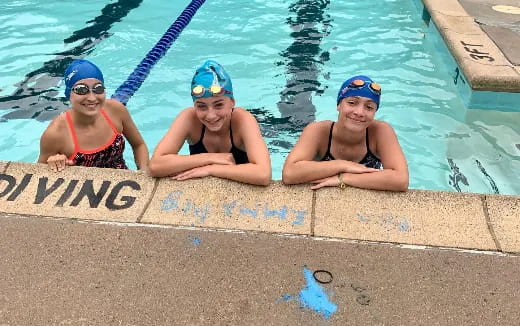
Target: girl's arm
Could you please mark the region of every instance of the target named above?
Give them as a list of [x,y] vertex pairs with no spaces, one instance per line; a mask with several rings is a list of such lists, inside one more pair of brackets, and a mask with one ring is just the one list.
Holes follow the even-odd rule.
[[51,122],[40,138],[40,153],[37,162],[40,163],[48,164],[51,169],[55,172],[62,171],[66,165],[74,165],[73,161],[69,160],[63,150],[63,136],[64,130],[59,128],[58,117]]

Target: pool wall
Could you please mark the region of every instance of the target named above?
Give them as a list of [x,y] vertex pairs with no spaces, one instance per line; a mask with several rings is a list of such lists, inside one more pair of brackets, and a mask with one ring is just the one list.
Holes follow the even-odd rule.
[[506,58],[495,44],[456,0],[438,1],[424,0],[420,1],[416,0],[416,5],[421,12],[422,16],[427,26],[426,35],[431,39],[443,60],[449,74],[453,76],[454,84],[468,109],[487,109],[505,111],[520,112],[520,71]]
[[255,186],[214,178],[206,178],[180,182],[166,178],[156,179],[138,171],[69,167],[61,173],[51,173],[46,165],[14,162],[0,162],[0,212],[23,215],[35,215],[43,217],[94,220],[139,224],[153,224],[208,229],[239,230],[300,235],[319,238],[330,238],[483,250],[520,253],[520,196],[491,195],[412,190],[403,193],[365,190],[354,188],[327,188],[312,192],[308,185],[287,186],[276,180],[266,187]]

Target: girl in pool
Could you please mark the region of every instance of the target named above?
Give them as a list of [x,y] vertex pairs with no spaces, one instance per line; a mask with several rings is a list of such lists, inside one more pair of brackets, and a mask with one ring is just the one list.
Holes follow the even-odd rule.
[[105,91],[103,75],[97,66],[86,60],[74,60],[65,71],[65,95],[70,101],[71,108],[54,119],[43,133],[40,140],[40,153],[38,163],[47,163],[54,172],[62,171],[66,165],[72,165],[92,167],[127,169],[123,156],[125,137],[130,143],[134,153],[135,163],[139,169],[146,169],[148,165],[149,155],[147,147],[125,106],[116,100],[105,98]]
[[[235,102],[231,79],[220,64],[211,60],[207,60],[196,71],[191,82],[191,93],[194,105],[183,110],[172,123],[169,130],[156,147],[149,166],[149,174],[155,177],[171,176],[175,180],[184,180],[209,176],[213,176],[256,185],[269,185],[271,178],[271,165],[268,151],[262,137],[258,123],[252,114],[240,107],[235,107]],[[189,145],[190,156],[177,154],[186,140]]]
[[386,122],[375,120],[374,116],[379,107],[381,91],[381,87],[368,77],[359,75],[352,77],[344,82],[339,91],[337,101],[338,120],[336,122],[326,121],[314,122],[305,127],[297,143],[288,156],[283,168],[283,183],[288,184],[297,184],[309,182],[314,184],[310,189],[316,189],[329,186],[350,186],[369,189],[401,191],[407,191],[409,180],[407,163],[393,128]]

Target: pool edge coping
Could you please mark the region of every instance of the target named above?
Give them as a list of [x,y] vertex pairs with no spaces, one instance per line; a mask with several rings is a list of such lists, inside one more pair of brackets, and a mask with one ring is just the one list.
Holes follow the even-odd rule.
[[[430,0],[421,0],[424,6],[440,33],[446,45],[468,81],[473,91],[487,91],[520,93],[520,68],[511,63],[491,38],[482,30],[473,17],[469,15],[457,0],[446,0],[442,1]],[[464,44],[477,44],[476,48]],[[486,52],[479,51],[484,48]]]
[[[81,220],[129,223],[224,229],[239,231],[300,235],[316,238],[326,237],[340,239],[438,247],[449,247],[473,250],[495,251],[507,253],[520,253],[520,233],[514,231],[520,229],[520,219],[515,218],[516,211],[520,210],[520,196],[465,193],[412,189],[402,193],[349,188],[345,190],[337,188],[328,188],[321,191],[310,191],[306,185],[288,186],[277,180],[266,187],[247,185],[216,178],[199,179],[190,183],[172,181],[167,178],[158,179],[146,176],[143,172],[106,169],[87,170],[83,167],[69,167],[69,178],[84,174],[99,184],[103,180],[132,180],[153,186],[144,187],[141,200],[146,203],[141,210],[109,211],[79,206],[49,216],[42,205],[33,205],[25,198],[19,197],[28,208],[13,210],[12,205],[6,202],[7,194],[0,196],[0,213]],[[214,199],[223,194],[230,200],[238,198],[245,204],[244,212],[235,210],[235,216],[211,215],[212,223],[198,223],[195,218],[178,207],[177,212],[163,210],[165,192],[159,194],[157,186],[160,182],[165,189],[183,189],[186,197],[196,204],[197,198],[216,207],[224,202],[221,198]],[[6,168],[3,174],[15,175],[22,169],[32,172],[36,176],[51,181],[59,176],[42,164],[0,161],[0,165],[5,164]],[[275,210],[271,214],[282,214],[277,209],[284,206],[296,209],[304,209],[310,213],[301,225],[289,224],[296,217],[286,213],[280,220],[273,215],[268,219],[260,213],[251,218],[252,211],[258,203]],[[408,230],[397,230],[399,216],[408,216],[411,232],[399,232]],[[371,217],[374,223],[368,224],[356,218],[356,211]],[[240,197],[234,192],[222,192],[224,188],[241,190]],[[34,185],[27,187],[33,198],[36,191]],[[158,220],[142,219],[146,215]],[[60,178],[67,178],[67,174],[59,174]],[[206,196],[199,196],[201,188]],[[256,206],[260,211],[267,208]],[[314,229],[319,222],[320,229]],[[52,188],[45,184],[45,189]],[[168,188],[172,184],[176,188]],[[412,227],[418,227],[417,232]]]

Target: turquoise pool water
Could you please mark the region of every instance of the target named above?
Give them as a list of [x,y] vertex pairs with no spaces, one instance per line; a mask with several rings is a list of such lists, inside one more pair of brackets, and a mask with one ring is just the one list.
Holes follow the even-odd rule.
[[[446,68],[414,1],[295,1],[207,0],[167,53],[152,70],[143,85],[129,101],[127,105],[152,152],[176,115],[191,103],[189,84],[195,67],[209,57],[218,60],[232,76],[238,105],[250,110],[258,117],[273,160],[273,179],[280,179],[283,161],[304,125],[313,120],[336,119],[335,100],[338,87],[346,77],[359,73],[368,74],[384,87],[381,108],[376,116],[394,126],[409,163],[411,188],[485,193],[520,194],[518,171],[520,167],[519,114],[489,110],[467,110],[453,87],[453,77]],[[0,4],[0,49],[0,160],[34,162],[38,157],[40,135],[56,112],[53,108],[62,109],[63,87],[57,83],[64,57],[78,56],[93,60],[102,68],[109,94],[114,92],[183,10],[189,1],[134,0],[42,3],[35,0],[5,1]],[[41,94],[28,96],[32,101],[20,95],[33,93],[42,88]],[[130,164],[132,155],[127,147],[126,158]],[[31,72],[35,72],[26,82],[22,83]]]

